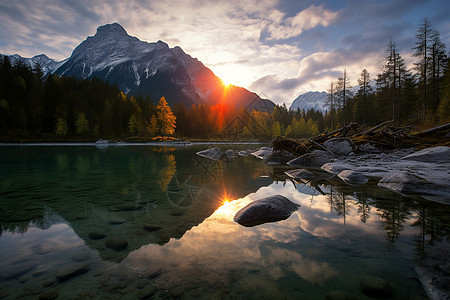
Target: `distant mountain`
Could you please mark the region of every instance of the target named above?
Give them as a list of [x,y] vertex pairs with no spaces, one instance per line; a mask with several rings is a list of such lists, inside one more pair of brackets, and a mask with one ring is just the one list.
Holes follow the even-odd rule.
[[[329,93],[323,91],[321,92],[316,91],[312,92],[311,91],[302,94],[297,97],[292,103],[289,109],[294,110],[300,109],[301,110],[307,110],[311,109],[318,110],[322,112],[326,112],[327,108],[325,104],[329,95]],[[347,91],[349,97],[356,95],[361,86],[357,85],[356,86],[350,87]],[[375,85],[375,80],[371,80],[369,84],[372,88],[372,90]]]
[[161,41],[154,43],[144,42],[135,37],[129,36],[121,25],[114,23],[99,27],[96,34],[88,38],[75,48],[70,58],[55,71],[59,75],[73,76],[81,78],[89,78],[96,77],[118,85],[121,90],[128,94],[136,94],[149,95],[153,100],[165,96],[170,106],[180,101],[189,107],[193,104],[207,103],[211,104],[222,103],[229,105],[250,107],[260,110],[272,110],[274,106],[273,102],[261,99],[258,95],[240,87],[233,86],[225,87],[221,79],[199,61],[185,53],[180,47],[169,48],[167,44]]
[[[52,59],[51,59],[44,54],[37,55],[31,58],[25,58],[17,54],[12,55],[8,56],[10,60],[11,64],[15,64],[17,61],[21,61],[33,69],[39,64],[40,68],[44,75],[50,74],[54,72],[58,67],[62,65],[65,61],[58,62]],[[0,56],[2,59],[5,55],[0,54]]]
[[298,110],[296,109],[304,110],[308,110],[312,108],[315,110],[320,110],[318,111],[325,112],[326,110],[325,103],[329,94],[325,92],[320,92],[317,91],[313,92],[309,92],[299,95],[292,103],[289,109],[292,110]]
[[163,95],[171,106],[181,101],[188,107],[194,104],[208,103],[213,105],[219,103],[236,107],[244,106],[250,110],[272,111],[275,105],[272,101],[261,99],[258,95],[243,88],[231,85],[227,87],[223,86],[223,81],[201,62],[187,54],[179,47],[170,48],[167,44],[162,41],[151,43],[145,42],[129,35],[121,25],[115,23],[100,26],[94,36],[90,36],[75,48],[71,56],[61,62],[57,62],[44,55],[39,55],[32,58],[23,58],[18,55],[9,56],[12,63],[19,58],[32,67],[39,62],[44,74],[55,73],[61,76],[73,76],[78,78],[87,79],[95,77],[116,85],[127,94],[149,96],[152,100],[159,100]]

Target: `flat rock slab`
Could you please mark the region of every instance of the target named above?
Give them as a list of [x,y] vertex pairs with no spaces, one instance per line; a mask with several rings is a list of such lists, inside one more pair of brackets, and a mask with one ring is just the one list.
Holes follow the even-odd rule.
[[88,263],[84,264],[78,265],[71,265],[59,270],[56,274],[56,278],[57,278],[59,282],[62,282],[70,279],[74,277],[85,273],[89,271],[90,267]]
[[284,172],[285,174],[294,179],[310,179],[314,177],[314,174],[311,172],[305,169],[294,169],[296,170],[292,170]]
[[[418,176],[410,173],[406,171],[399,171],[391,174],[381,179],[378,184],[381,187],[393,190],[398,192],[407,194],[410,193],[426,193],[435,194],[439,188],[434,184],[429,182],[425,179]],[[447,194],[444,190],[443,194]]]
[[341,172],[338,175],[343,181],[351,185],[361,185],[365,184],[368,180],[368,178],[361,173],[357,171],[349,170],[345,170]]
[[380,298],[389,298],[393,296],[393,289],[389,282],[381,278],[376,277],[372,276],[366,276],[361,279],[360,284],[360,291],[364,294],[371,297]]
[[128,245],[128,244],[127,240],[120,238],[112,238],[105,241],[105,244],[107,247],[116,251],[120,251],[125,249]]
[[214,160],[219,160],[224,156],[224,152],[220,149],[216,147],[214,148],[212,148],[197,152],[196,154],[202,157],[203,157]]
[[274,222],[286,219],[301,206],[294,203],[285,197],[280,195],[275,195],[257,200],[256,200],[242,208],[235,214],[233,220],[243,226],[250,227],[270,222]]
[[307,153],[302,155],[287,162],[287,164],[296,167],[302,167],[300,166],[309,167],[320,167],[328,162],[329,162],[329,157],[323,154],[319,153]]
[[424,149],[406,156],[401,159],[403,160],[408,160],[424,162],[450,162],[450,147],[444,146],[439,146],[437,147],[432,147]]

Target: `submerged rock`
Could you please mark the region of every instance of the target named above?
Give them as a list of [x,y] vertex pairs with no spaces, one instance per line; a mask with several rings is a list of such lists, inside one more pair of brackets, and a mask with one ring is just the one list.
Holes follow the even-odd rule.
[[65,281],[74,277],[85,273],[89,271],[90,267],[88,263],[80,265],[71,265],[62,269],[59,270],[56,274],[56,278],[57,278],[59,282],[61,282]]
[[128,244],[127,240],[120,238],[111,238],[106,241],[105,244],[107,247],[116,251],[120,251],[125,249],[128,245]]
[[357,171],[349,170],[344,170],[338,174],[338,178],[339,177],[344,181],[349,184],[361,185],[366,183],[368,180],[368,178],[361,173]]
[[280,195],[275,195],[257,200],[256,200],[242,208],[236,213],[233,219],[236,222],[246,227],[250,227],[258,225],[269,222],[274,222],[286,219],[295,211],[301,206],[294,203],[285,197]]
[[372,276],[366,276],[361,279],[360,284],[360,291],[364,294],[371,297],[382,298],[388,298],[393,296],[393,289],[389,282],[381,278],[376,277]]
[[284,164],[293,159],[296,156],[291,153],[287,151],[283,150],[279,151],[275,151],[271,154],[263,159],[264,162],[269,165],[275,165]]
[[314,177],[314,174],[311,172],[305,169],[294,169],[296,170],[292,170],[284,172],[285,174],[294,179],[310,179]]
[[324,146],[330,151],[337,155],[347,155],[355,150],[355,146],[352,140],[348,138],[333,138],[324,142]]
[[437,147],[432,147],[424,149],[406,156],[401,159],[403,160],[408,160],[424,162],[450,162],[450,147],[444,146],[439,146]]
[[269,147],[262,147],[256,151],[250,154],[261,159],[263,159],[267,157],[273,153],[273,148]]
[[320,167],[326,163],[329,162],[329,158],[325,155],[320,153],[307,153],[302,155],[287,162],[288,165],[295,166],[316,167]]
[[106,235],[102,232],[89,232],[88,235],[90,239],[95,240],[102,239],[106,237]]
[[200,156],[214,160],[218,160],[220,159],[224,156],[224,152],[220,149],[216,147],[214,148],[212,148],[197,152],[196,154]]

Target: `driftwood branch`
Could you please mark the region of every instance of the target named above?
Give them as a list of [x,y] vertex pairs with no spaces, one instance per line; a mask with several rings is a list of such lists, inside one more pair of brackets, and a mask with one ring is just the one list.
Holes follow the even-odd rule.
[[362,133],[362,135],[365,135],[378,129],[379,128],[380,128],[392,122],[394,122],[394,120],[388,120],[390,121],[386,121],[377,125]]
[[414,135],[417,136],[424,136],[438,132],[442,130],[450,129],[450,123],[449,123],[436,127],[426,130],[420,132]]

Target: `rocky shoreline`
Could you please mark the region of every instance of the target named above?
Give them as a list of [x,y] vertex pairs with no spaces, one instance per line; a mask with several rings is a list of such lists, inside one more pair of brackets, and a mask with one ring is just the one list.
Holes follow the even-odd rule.
[[[290,178],[299,179],[314,180],[314,171],[321,170],[335,175],[348,185],[357,186],[376,183],[380,188],[388,189],[403,195],[415,195],[420,196],[428,200],[450,205],[450,147],[446,146],[431,147],[416,151],[412,148],[388,150],[380,150],[368,143],[355,146],[350,139],[335,139],[324,143],[325,149],[317,150],[298,156],[286,150],[275,150],[271,147],[264,147],[239,151],[232,149],[224,151],[218,148],[212,148],[197,152],[197,155],[214,160],[231,160],[241,156],[253,156],[258,158],[268,165],[289,165],[293,169],[285,172]],[[448,243],[442,243],[439,247],[430,249],[431,253],[438,251],[441,255],[431,255],[416,267],[416,273],[430,299],[449,299],[450,289],[447,283],[450,282],[450,274],[442,268],[438,268],[435,266],[450,266],[449,247]]]

